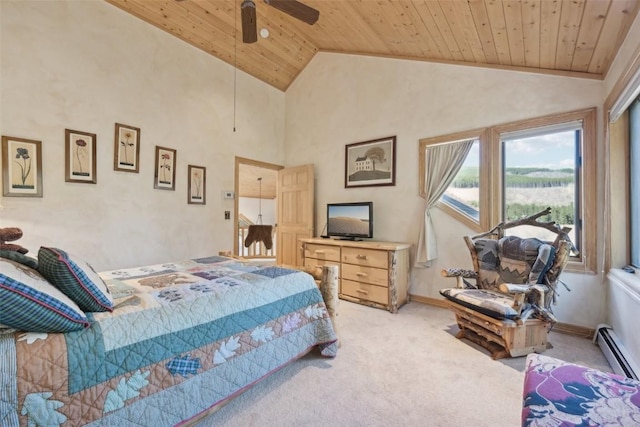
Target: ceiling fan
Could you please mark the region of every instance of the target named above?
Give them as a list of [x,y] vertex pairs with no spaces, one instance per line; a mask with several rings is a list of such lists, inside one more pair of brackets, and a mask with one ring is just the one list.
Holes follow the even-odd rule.
[[[319,18],[319,11],[295,0],[264,0],[265,3],[285,13],[312,26]],[[253,43],[257,41],[256,7],[254,0],[244,0],[241,5],[242,34],[244,43]]]

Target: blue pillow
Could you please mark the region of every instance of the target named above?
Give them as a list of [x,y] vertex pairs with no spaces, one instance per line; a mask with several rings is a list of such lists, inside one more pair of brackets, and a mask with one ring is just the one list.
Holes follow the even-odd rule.
[[17,262],[0,257],[0,324],[15,329],[28,332],[68,332],[85,328],[89,326],[87,317],[74,302],[40,275],[37,271]]
[[70,298],[83,310],[87,312],[94,312],[113,311],[113,299],[105,283],[88,263],[62,250],[54,248],[40,247],[38,254],[38,271],[50,282]]

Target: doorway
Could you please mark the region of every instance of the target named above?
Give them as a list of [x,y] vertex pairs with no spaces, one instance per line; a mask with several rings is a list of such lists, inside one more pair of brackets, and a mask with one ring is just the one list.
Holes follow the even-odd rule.
[[[278,244],[276,240],[277,218],[277,207],[276,192],[278,171],[284,166],[254,160],[240,157],[235,157],[235,178],[234,189],[236,197],[234,199],[234,255],[246,258],[276,258]],[[249,225],[272,225],[272,249],[267,249],[263,241],[253,242],[248,248],[244,245],[248,233]]]

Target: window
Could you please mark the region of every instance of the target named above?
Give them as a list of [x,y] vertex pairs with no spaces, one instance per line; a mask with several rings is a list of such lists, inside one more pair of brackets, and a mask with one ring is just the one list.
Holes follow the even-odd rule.
[[486,143],[486,130],[477,130],[432,138],[420,139],[420,184],[421,194],[424,198],[425,150],[431,146],[446,144],[453,144],[474,141],[464,163],[454,179],[438,201],[439,208],[445,211],[478,232],[482,231],[481,221],[487,221],[483,212],[486,212],[485,201],[481,196],[480,191],[484,187],[481,183],[481,146]]
[[[578,209],[580,205],[580,187],[579,183],[582,133],[582,122],[560,124],[556,126],[538,128],[502,135],[501,139],[502,157],[502,217],[506,222],[534,214],[548,207],[552,208],[551,215],[544,219],[571,228],[569,235],[576,248],[580,250],[580,213]],[[535,237],[545,240],[555,240],[555,233],[543,229],[517,230],[521,237]],[[522,236],[529,231],[533,234]]]
[[472,218],[475,222],[479,223],[480,219],[480,194],[479,190],[480,174],[479,149],[480,140],[475,138],[471,149],[462,167],[454,179],[440,199],[440,202],[447,205],[461,214]]
[[629,239],[630,245],[630,264],[636,268],[640,268],[640,97],[632,103],[629,109],[629,179],[630,233]]
[[[571,258],[567,270],[596,272],[596,190],[586,191],[584,189],[596,189],[596,109],[560,114],[496,126],[482,131],[468,132],[420,140],[421,185],[424,179],[424,151],[429,144],[456,143],[474,137],[476,141],[463,166],[440,200],[438,207],[478,231],[485,231],[502,221],[511,220],[537,212],[549,206],[553,209],[550,219],[573,230],[569,234],[577,250]],[[531,235],[546,240],[555,238],[555,233]],[[640,148],[638,148],[638,161],[640,165]]]
[[[518,199],[524,204],[540,204],[552,207],[552,219],[562,225],[572,227],[571,237],[577,251],[571,256],[567,271],[596,271],[596,240],[597,236],[596,207],[597,170],[596,165],[596,109],[592,109],[544,117],[498,126],[492,129],[492,145],[499,167],[492,171],[492,181],[501,183],[495,187],[500,194],[498,198],[494,193],[494,223],[504,220],[512,213]],[[514,186],[513,182],[519,179],[530,184],[537,179],[535,175],[543,175],[540,181],[551,188],[539,190],[540,195]],[[527,165],[523,157],[528,159],[535,172],[521,168],[520,172],[527,172],[527,178],[510,178],[508,168]],[[542,171],[547,167],[560,179],[551,180],[551,171]]]

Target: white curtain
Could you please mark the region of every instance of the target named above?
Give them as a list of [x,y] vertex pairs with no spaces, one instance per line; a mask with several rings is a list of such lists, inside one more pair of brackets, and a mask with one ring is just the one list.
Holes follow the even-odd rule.
[[424,219],[421,223],[421,229],[416,258],[416,266],[430,267],[431,261],[438,257],[437,244],[430,213],[431,209],[442,196],[456,176],[463,164],[475,140],[473,140],[431,146],[426,148],[425,159],[425,170],[424,191],[426,201],[424,215]]

